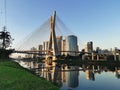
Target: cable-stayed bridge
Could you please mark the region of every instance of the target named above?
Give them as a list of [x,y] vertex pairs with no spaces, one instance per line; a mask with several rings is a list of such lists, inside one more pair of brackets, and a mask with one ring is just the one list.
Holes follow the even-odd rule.
[[[56,10],[53,15],[40,26],[37,30],[33,32],[23,40],[17,45],[16,44],[16,48],[14,52],[15,53],[26,54],[30,54],[36,56],[44,57],[46,61],[47,59],[49,63],[50,62],[51,62],[58,59],[58,56],[66,55],[76,56],[81,55],[81,57],[83,60],[82,56],[84,57],[85,54],[87,54],[87,58],[94,60],[95,59],[99,60],[101,58],[99,57],[104,57],[105,60],[106,56],[105,54],[99,54],[95,52],[91,51],[92,52],[86,52],[84,51],[80,52],[78,48],[79,48],[77,40],[77,38],[72,31],[70,31],[62,21],[56,14]],[[65,38],[68,36],[69,36],[69,38]],[[34,48],[38,46],[40,47],[36,48]],[[69,45],[66,45],[67,44]]]
[[[41,26],[40,24],[40,27],[32,32],[23,39],[16,45],[15,44],[15,49],[18,50],[29,50],[33,47],[37,47],[39,44],[43,44],[44,41],[49,41],[50,35],[50,30],[51,32],[50,27],[51,29],[50,20],[52,18],[48,18]],[[54,27],[56,36],[63,36],[63,40],[66,36],[70,35],[74,35],[74,34],[63,22],[59,17],[57,14],[55,17],[55,26]]]
[[[42,25],[41,26],[41,27],[34,32],[30,33],[32,34],[27,37],[22,42],[21,41],[19,45],[17,45],[15,50],[14,53],[30,54],[45,56],[46,60],[56,60],[58,55],[61,55],[61,53],[74,53],[76,55],[77,53],[81,53],[77,50],[79,49],[68,50],[62,49],[59,49],[62,47],[67,48],[63,45],[64,46],[59,45],[62,43],[57,40],[57,36],[62,37],[64,37],[60,39],[64,39],[65,37],[65,36],[69,35],[73,35],[73,32],[70,31],[70,28],[69,30],[58,16],[56,16],[56,10],[53,15],[54,16],[49,17],[51,18],[49,19]],[[32,48],[37,46],[38,46],[38,45],[43,43],[43,42],[47,41],[48,41],[47,48],[43,50],[44,49],[38,49]],[[76,43],[76,48],[78,48],[77,45]],[[76,42],[77,44],[77,41]]]

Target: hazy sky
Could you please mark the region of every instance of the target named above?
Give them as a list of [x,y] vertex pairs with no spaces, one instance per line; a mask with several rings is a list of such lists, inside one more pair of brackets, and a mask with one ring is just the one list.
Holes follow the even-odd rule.
[[[66,25],[69,28],[79,37],[80,48],[81,47],[83,48],[85,43],[89,41],[93,41],[94,45],[94,47],[97,47],[98,46],[102,48],[112,48],[116,47],[120,48],[120,0],[7,0],[7,23],[8,31],[10,31],[12,35],[12,36],[15,40],[14,43],[18,42],[36,29],[46,20],[51,16],[54,10],[58,11],[57,12],[57,13],[61,19]],[[4,25],[4,21],[3,17],[4,17],[4,12],[3,1],[5,0],[0,0],[0,12],[1,12],[3,12],[3,14],[1,13],[0,14],[0,28]]]

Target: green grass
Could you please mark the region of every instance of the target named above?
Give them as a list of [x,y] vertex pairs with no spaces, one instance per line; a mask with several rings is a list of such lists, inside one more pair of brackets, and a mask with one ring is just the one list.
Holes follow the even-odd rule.
[[36,76],[31,73],[25,69],[21,67],[21,66],[16,63],[12,61],[0,61],[0,90],[59,90],[59,88],[55,86],[51,83],[47,81],[46,80]]

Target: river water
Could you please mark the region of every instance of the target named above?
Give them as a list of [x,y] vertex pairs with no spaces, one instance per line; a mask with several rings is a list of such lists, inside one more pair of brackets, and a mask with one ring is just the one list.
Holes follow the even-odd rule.
[[81,65],[77,66],[75,65],[59,64],[53,63],[52,65],[48,65],[45,63],[33,63],[31,69],[35,71],[37,75],[44,78],[49,81],[52,82],[59,87],[60,87],[61,90],[120,90],[120,67],[113,66],[111,65],[107,66],[103,65],[102,66],[98,65]]

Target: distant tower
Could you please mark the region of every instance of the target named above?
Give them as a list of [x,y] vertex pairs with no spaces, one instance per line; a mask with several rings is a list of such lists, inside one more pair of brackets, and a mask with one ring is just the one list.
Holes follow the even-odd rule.
[[[62,36],[56,36],[57,43],[58,49],[58,51],[62,51]],[[59,55],[61,55],[61,52],[58,52]]]
[[[49,41],[44,41],[43,44],[43,49],[44,51],[49,50]],[[43,53],[46,54],[46,53],[47,52]]]
[[[70,35],[66,37],[66,51],[78,51],[77,38],[77,37],[73,35]],[[75,53],[69,52],[70,53],[66,53],[72,56],[75,56]]]
[[88,41],[86,45],[85,46],[85,52],[92,53],[93,51],[93,42],[91,40],[89,43]]
[[[66,49],[66,40],[64,40],[66,39],[62,40],[62,49],[60,50],[65,51]],[[65,52],[61,52],[62,55],[65,55]]]
[[37,49],[39,52],[39,54],[43,54],[42,53],[41,51],[43,50],[43,45],[38,45]]

